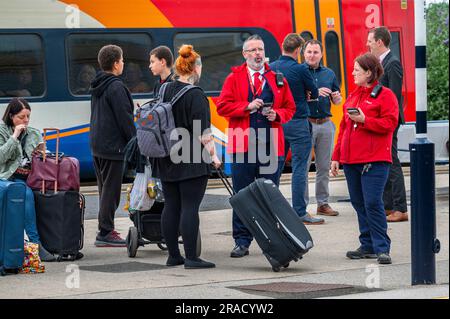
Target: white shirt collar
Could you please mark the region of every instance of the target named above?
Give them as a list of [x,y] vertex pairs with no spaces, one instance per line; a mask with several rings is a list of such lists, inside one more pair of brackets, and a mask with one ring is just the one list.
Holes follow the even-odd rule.
[[381,63],[383,61],[385,57],[389,54],[391,50],[389,48],[386,52],[381,55],[379,59]]
[[247,67],[249,71],[252,81],[254,80],[254,77],[253,77],[256,72],[259,72],[261,77],[264,73],[265,71],[264,65],[260,70],[256,71],[248,67]]

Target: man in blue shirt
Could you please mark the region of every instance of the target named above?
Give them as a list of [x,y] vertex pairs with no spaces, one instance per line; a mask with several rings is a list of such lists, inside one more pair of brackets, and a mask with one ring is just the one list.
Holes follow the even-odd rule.
[[[292,33],[286,36],[283,42],[282,56],[276,61],[270,64],[271,69],[276,72],[281,72],[287,80],[296,104],[296,111],[291,121],[283,125],[283,129],[285,137],[285,157],[291,147],[292,159],[292,204],[294,209],[305,224],[311,225],[324,223],[324,219],[312,217],[306,210],[307,203],[305,201],[305,187],[307,190],[308,176],[308,161],[312,147],[311,140],[311,126],[308,121],[309,109],[307,102],[307,96],[309,95],[314,99],[318,99],[318,90],[308,70],[307,66],[299,64],[296,59],[297,59],[304,41],[298,34]],[[279,175],[281,174],[284,165],[284,161],[280,161]]]
[[[316,173],[316,185],[315,189],[317,204],[317,215],[337,216],[339,213],[331,208],[328,203],[329,195],[329,173],[331,157],[334,143],[335,126],[331,119],[331,103],[336,104],[341,103],[342,99],[340,92],[340,88],[334,72],[330,69],[321,65],[323,48],[321,42],[317,40],[310,40],[305,43],[304,50],[305,66],[307,66],[319,90],[319,96],[318,100],[308,102],[310,110],[309,120],[312,125],[312,144],[314,149]],[[305,199],[307,204],[309,200],[308,188],[306,188]],[[310,167],[311,157],[309,157],[308,168]]]

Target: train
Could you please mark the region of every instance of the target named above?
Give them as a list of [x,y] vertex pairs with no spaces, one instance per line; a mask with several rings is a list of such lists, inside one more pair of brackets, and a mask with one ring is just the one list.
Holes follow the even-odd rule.
[[[399,148],[414,137],[412,128],[415,121],[415,95],[414,0],[230,0],[225,3],[211,0],[128,0],[32,0],[2,1],[0,13],[0,113],[13,96],[21,96],[27,99],[32,107],[31,126],[38,128],[56,127],[61,130],[61,152],[79,158],[81,180],[95,178],[89,144],[90,97],[88,82],[99,70],[97,54],[102,45],[113,44],[121,46],[124,52],[125,67],[123,79],[130,90],[135,104],[142,104],[152,98],[153,87],[156,80],[149,70],[149,53],[155,46],[166,45],[176,53],[181,44],[192,44],[202,57],[203,69],[200,85],[208,96],[211,111],[212,129],[219,155],[224,159],[226,173],[230,169],[228,157],[225,152],[227,120],[217,114],[216,104],[222,85],[232,66],[243,63],[242,44],[252,34],[259,34],[264,42],[268,63],[275,60],[281,55],[281,44],[287,33],[299,33],[305,40],[318,38],[324,45],[323,64],[335,71],[344,99],[355,87],[351,74],[354,58],[367,51],[366,42],[368,30],[381,25],[388,26],[392,35],[391,49],[400,59],[404,69],[403,93],[406,128],[399,131]],[[448,121],[442,122],[436,135],[443,138],[438,147],[448,141]],[[333,120],[338,128],[342,113],[342,104],[332,106]],[[48,148],[54,147],[55,133],[48,135]],[[448,162],[448,152],[443,151],[443,160]]]

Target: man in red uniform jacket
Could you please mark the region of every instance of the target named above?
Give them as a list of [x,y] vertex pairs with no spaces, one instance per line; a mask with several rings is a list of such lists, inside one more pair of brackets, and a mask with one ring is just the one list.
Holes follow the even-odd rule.
[[[295,103],[286,80],[277,84],[276,75],[265,62],[264,43],[259,35],[253,35],[244,42],[243,49],[243,55],[246,61],[243,65],[232,68],[232,72],[226,79],[217,103],[217,110],[218,114],[227,118],[229,122],[227,152],[233,155],[232,174],[233,186],[236,192],[252,183],[257,178],[263,177],[271,180],[278,185],[278,158],[284,155],[284,137],[281,124],[288,122],[296,111]],[[233,236],[236,245],[231,253],[230,257],[242,257],[249,254],[248,249],[253,238],[251,234],[233,211]]]

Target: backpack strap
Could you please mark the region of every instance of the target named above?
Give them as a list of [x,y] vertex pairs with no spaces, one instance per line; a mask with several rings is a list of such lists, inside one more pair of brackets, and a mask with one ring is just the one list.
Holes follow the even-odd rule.
[[163,100],[165,91],[167,87],[170,82],[165,82],[160,88],[158,95],[158,98],[161,103]]
[[190,90],[195,88],[199,88],[200,87],[196,86],[189,84],[181,89],[172,99],[170,103],[173,105],[186,93]]

